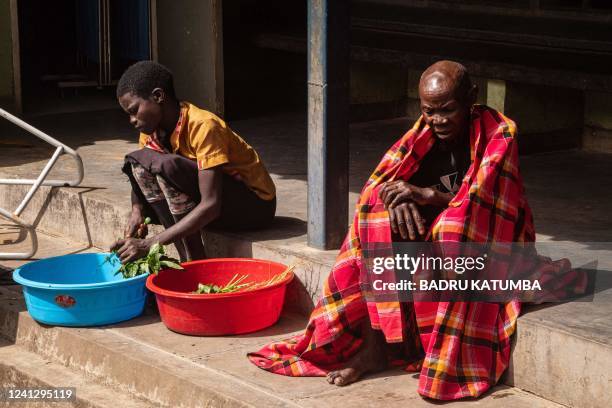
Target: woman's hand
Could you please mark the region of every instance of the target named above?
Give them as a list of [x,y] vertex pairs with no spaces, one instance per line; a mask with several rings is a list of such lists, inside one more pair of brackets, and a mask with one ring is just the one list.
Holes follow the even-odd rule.
[[388,210],[390,223],[393,233],[398,234],[403,238],[401,239],[414,241],[418,238],[424,237],[426,233],[425,220],[421,215],[416,204],[412,202],[407,203],[403,202],[393,207],[389,207]]
[[379,192],[379,196],[388,210],[395,207],[402,203],[415,203],[419,205],[435,205],[436,191],[432,188],[424,188],[415,186],[403,180],[395,180],[397,181],[386,182],[380,190]]
[[139,210],[134,207],[128,221],[124,234],[124,238],[138,238],[143,239],[147,236],[148,232],[148,227],[144,222],[144,218]]
[[110,249],[112,251],[116,251],[122,263],[134,261],[147,255],[153,243],[147,239],[127,238],[125,239],[120,239],[113,244]]

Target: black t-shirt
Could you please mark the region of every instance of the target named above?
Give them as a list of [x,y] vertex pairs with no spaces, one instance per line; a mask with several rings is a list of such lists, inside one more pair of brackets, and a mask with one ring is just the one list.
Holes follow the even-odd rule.
[[[422,160],[416,173],[410,178],[409,183],[419,187],[432,187],[444,193],[449,193],[456,194],[466,173],[469,168],[471,163],[469,142],[458,143],[458,145],[451,148],[444,145],[442,141],[436,140],[436,142]],[[425,218],[428,227],[444,209],[443,207],[428,206],[421,207],[421,215]]]

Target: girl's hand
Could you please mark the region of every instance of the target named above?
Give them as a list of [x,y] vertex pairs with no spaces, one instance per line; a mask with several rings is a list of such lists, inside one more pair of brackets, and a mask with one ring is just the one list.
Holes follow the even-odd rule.
[[111,251],[116,251],[122,263],[130,262],[145,257],[148,253],[152,245],[152,243],[147,239],[125,238],[127,239],[121,239],[115,242],[111,248]]
[[132,211],[125,230],[124,235],[125,238],[135,238],[144,239],[148,234],[148,229],[147,224],[144,219],[140,212],[136,211]]

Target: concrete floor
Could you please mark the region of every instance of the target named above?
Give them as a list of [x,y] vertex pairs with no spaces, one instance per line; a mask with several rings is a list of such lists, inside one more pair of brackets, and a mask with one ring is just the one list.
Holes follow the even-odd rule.
[[[356,407],[432,407],[440,404],[422,398],[415,392],[419,376],[397,368],[366,378],[358,383],[343,387],[331,386],[321,377],[292,378],[268,373],[249,363],[245,354],[268,343],[301,331],[305,323],[303,317],[284,314],[276,325],[255,334],[237,335],[218,337],[195,337],[182,335],[169,331],[160,320],[158,315],[148,310],[141,316],[124,323],[96,328],[71,328],[53,327],[37,324],[25,313],[26,308],[18,287],[0,287],[0,314],[4,319],[0,335],[10,338],[8,342],[0,340],[0,375],[6,365],[28,377],[36,379],[54,376],[56,386],[72,386],[77,388],[77,395],[86,398],[103,385],[102,395],[128,394],[156,403],[148,406],[229,407],[331,407],[346,404]],[[452,402],[453,407],[557,408],[562,406],[516,388],[499,385],[478,399]],[[94,398],[95,407],[127,406],[120,403],[106,404]]]

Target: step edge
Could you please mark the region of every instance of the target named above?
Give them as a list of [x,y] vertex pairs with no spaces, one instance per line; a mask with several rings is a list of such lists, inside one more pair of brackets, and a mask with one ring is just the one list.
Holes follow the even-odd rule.
[[145,400],[116,388],[110,388],[94,381],[87,377],[83,378],[82,374],[62,365],[52,361],[48,361],[38,354],[30,351],[18,344],[11,344],[7,341],[2,341],[0,355],[5,354],[17,354],[21,356],[27,356],[27,359],[39,364],[39,366],[49,367],[53,370],[62,373],[62,377],[66,380],[60,381],[56,378],[49,378],[49,376],[44,370],[36,369],[30,366],[24,367],[21,361],[15,362],[10,360],[10,355],[6,358],[0,359],[0,366],[3,370],[12,369],[38,384],[42,387],[58,387],[75,386],[76,390],[76,402],[84,403],[93,408],[106,408],[112,405],[101,403],[97,400],[98,396],[97,393],[112,392],[113,399],[117,399],[116,403],[134,402],[136,407],[148,407],[146,406],[162,407],[150,400]]
[[[126,386],[108,367],[97,367],[101,370],[98,374],[86,370],[87,363],[86,355],[88,349],[104,349],[104,360],[114,359],[125,363],[126,359],[130,361],[129,366],[139,366],[154,370],[161,377],[169,378],[168,371],[164,370],[164,364],[156,364],[147,360],[147,353],[143,350],[159,352],[161,350],[145,343],[138,343],[126,336],[119,336],[111,330],[103,329],[90,337],[103,337],[109,342],[124,343],[128,340],[131,354],[112,349],[108,344],[102,344],[83,334],[67,328],[42,326],[33,320],[26,311],[18,312],[9,310],[15,315],[18,333],[15,339],[7,338],[3,331],[0,336],[21,346],[30,352],[75,370],[83,372],[102,384],[113,388],[117,387],[127,393],[163,405],[169,406],[170,401],[152,400],[151,393],[141,386],[141,390],[133,390],[134,385]],[[196,381],[180,374],[175,367],[170,376],[178,385],[189,386],[191,391],[199,389],[202,395],[214,395],[217,399],[210,399],[224,406],[237,407],[254,406],[250,401],[242,398],[236,390],[247,384],[251,390],[260,394],[258,398],[265,401],[267,406],[298,406],[295,402],[285,399],[244,381],[211,367],[206,367],[210,374],[204,378],[200,377]],[[79,357],[81,361],[78,365],[74,358],[56,354],[61,352],[56,346],[62,342],[80,345],[82,349]],[[198,365],[185,358],[166,352],[166,361],[188,368],[201,370],[204,366]],[[226,383],[219,390],[219,383],[215,381],[214,375],[223,376]],[[47,340],[51,338],[54,344],[41,344],[41,339]],[[0,310],[6,312],[5,306],[0,301]],[[107,382],[104,378],[110,378],[113,382]],[[51,349],[48,353],[42,348]],[[5,290],[0,287],[0,294]],[[134,374],[139,370],[133,369]]]

